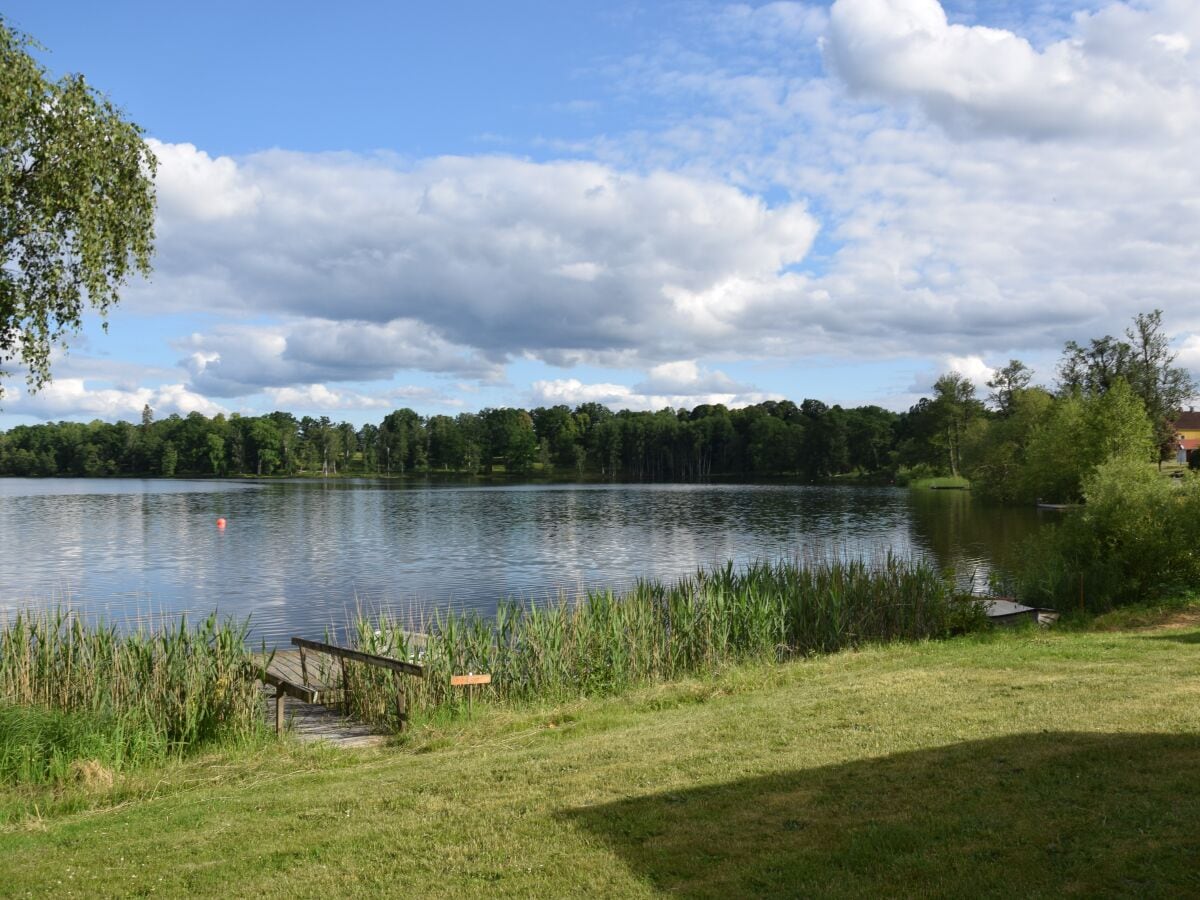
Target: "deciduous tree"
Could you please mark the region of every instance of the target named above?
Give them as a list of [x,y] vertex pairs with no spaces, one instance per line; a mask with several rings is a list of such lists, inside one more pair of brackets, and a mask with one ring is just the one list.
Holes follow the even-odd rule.
[[155,159],[137,126],[125,120],[119,110],[75,73],[54,82],[29,53],[32,42],[0,21],[0,379],[14,361],[25,368],[28,385],[35,390],[51,379],[51,349],[80,327],[85,305],[104,314],[119,298],[119,292],[133,273],[149,273],[153,242]]
[[1086,396],[1106,394],[1117,382],[1125,382],[1140,400],[1153,425],[1161,459],[1169,453],[1174,431],[1173,422],[1183,404],[1197,393],[1197,386],[1185,368],[1174,365],[1178,355],[1171,350],[1169,340],[1162,328],[1162,311],[1157,309],[1149,313],[1138,314],[1122,340],[1109,335],[1091,340],[1086,347],[1072,341],[1067,343],[1059,369],[1060,389],[1064,395],[1077,391]]
[[1006,366],[997,370],[987,384],[992,391],[988,398],[1003,417],[1012,414],[1014,398],[1017,393],[1027,388],[1032,378],[1032,371],[1020,360],[1012,359]]

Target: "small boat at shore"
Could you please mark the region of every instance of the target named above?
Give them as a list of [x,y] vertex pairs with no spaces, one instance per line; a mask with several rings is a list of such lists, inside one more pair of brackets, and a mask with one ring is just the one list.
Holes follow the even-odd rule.
[[1036,504],[1036,508],[1048,510],[1063,511],[1074,509],[1081,508],[1083,504],[1065,504],[1047,503],[1043,502],[1039,499]]
[[1057,611],[1045,608],[1030,607],[1019,603],[1013,597],[990,597],[983,600],[984,610],[990,623],[998,625],[1009,625],[1024,621],[1030,621],[1042,626],[1050,626],[1058,621],[1060,615]]

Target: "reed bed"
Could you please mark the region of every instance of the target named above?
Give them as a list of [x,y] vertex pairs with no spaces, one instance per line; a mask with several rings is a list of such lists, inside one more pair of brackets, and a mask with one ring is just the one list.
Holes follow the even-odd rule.
[[246,639],[249,624],[218,620],[215,614],[192,627],[182,617],[177,624],[123,633],[116,625],[89,624],[68,609],[57,609],[18,614],[0,626],[0,781],[60,779],[71,760],[93,758],[112,769],[178,755],[207,742],[243,739],[262,729],[261,700]]
[[449,687],[450,675],[486,671],[494,680],[477,695],[480,700],[513,701],[584,696],[616,692],[630,685],[715,671],[731,663],[832,652],[865,643],[936,638],[977,627],[985,618],[978,601],[955,591],[953,580],[925,561],[887,555],[878,559],[822,558],[757,563],[738,570],[732,563],[670,583],[643,579],[629,592],[591,591],[546,605],[503,602],[490,619],[472,612],[438,614],[417,637],[412,627],[384,615],[371,619],[360,615],[353,630],[360,650],[423,663],[427,672],[423,679],[400,677],[371,667],[346,666],[346,701],[357,715],[376,724],[394,725],[396,691],[406,690],[409,710],[427,712],[462,707],[462,690]]

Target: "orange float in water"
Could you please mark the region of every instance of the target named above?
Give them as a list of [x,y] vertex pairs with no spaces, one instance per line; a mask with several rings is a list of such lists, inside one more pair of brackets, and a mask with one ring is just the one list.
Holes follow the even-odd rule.
[[226,526],[226,519],[222,517],[217,519],[216,522],[218,529],[224,529]]

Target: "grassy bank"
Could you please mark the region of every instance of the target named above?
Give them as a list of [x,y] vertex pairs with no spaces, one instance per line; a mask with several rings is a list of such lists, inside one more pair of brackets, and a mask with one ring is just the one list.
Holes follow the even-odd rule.
[[970,481],[964,477],[941,476],[915,479],[907,482],[907,486],[915,490],[965,490],[970,488]]
[[423,662],[428,676],[418,681],[371,667],[350,665],[346,669],[352,706],[360,717],[384,725],[393,724],[396,690],[408,690],[408,710],[429,715],[462,704],[462,691],[449,688],[451,674],[491,672],[494,682],[479,694],[483,701],[520,702],[600,696],[624,690],[633,685],[713,673],[730,664],[781,660],[876,642],[946,637],[982,626],[984,615],[975,600],[956,595],[952,584],[929,563],[887,555],[873,561],[813,558],[704,570],[673,583],[641,581],[629,592],[595,591],[546,606],[503,602],[494,617],[448,614],[418,628],[429,636],[418,645],[410,640],[411,625],[386,618],[357,623],[357,646],[367,652]]
[[427,724],[402,747],[336,754],[289,747],[182,763],[89,794],[7,789],[0,807],[11,822],[0,831],[0,861],[9,893],[290,896],[402,894],[435,897],[558,896],[804,896],[1182,896],[1200,892],[1200,778],[1199,629],[1185,612],[1177,626],[1123,631],[988,633],[954,640],[875,647],[786,663],[729,668],[721,676],[646,687],[599,700],[480,710],[472,723]]

